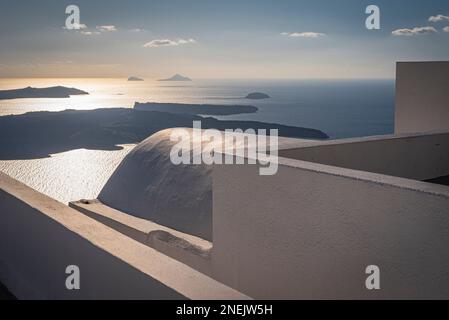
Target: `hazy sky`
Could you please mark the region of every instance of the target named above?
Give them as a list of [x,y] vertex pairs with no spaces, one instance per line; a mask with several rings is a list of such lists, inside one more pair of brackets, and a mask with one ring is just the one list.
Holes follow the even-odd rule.
[[[157,78],[179,73],[195,78],[393,78],[396,61],[421,60],[449,60],[449,0],[412,1],[408,0],[327,0],[304,1],[300,0],[247,1],[243,0],[189,0],[102,1],[84,0],[79,1],[43,0],[0,0],[0,77],[126,77],[132,75],[151,78]],[[64,29],[66,17],[65,7],[71,4],[79,5],[81,12],[81,22],[88,27],[78,31]],[[381,30],[375,31],[365,29],[365,10],[368,4],[378,5],[381,10]]]

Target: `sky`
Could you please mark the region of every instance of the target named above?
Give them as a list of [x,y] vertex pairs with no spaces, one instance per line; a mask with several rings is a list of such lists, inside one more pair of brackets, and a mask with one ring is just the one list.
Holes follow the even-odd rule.
[[[147,0],[109,1],[77,0],[0,0],[0,77],[121,77],[136,76],[154,79],[167,77],[179,73],[195,79],[263,79],[357,78],[394,78],[396,61],[449,60],[449,0],[412,1],[408,0],[312,0],[249,0]],[[66,10],[67,5],[76,5],[80,8],[81,30],[65,30]],[[368,30],[365,26],[367,5],[377,5],[380,9],[380,30]]]

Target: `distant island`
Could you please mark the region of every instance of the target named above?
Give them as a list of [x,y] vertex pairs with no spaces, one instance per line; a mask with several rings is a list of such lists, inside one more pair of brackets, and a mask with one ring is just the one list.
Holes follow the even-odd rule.
[[28,87],[20,89],[6,90],[0,90],[0,100],[9,99],[34,98],[68,98],[73,95],[87,95],[90,93],[75,88],[71,88],[60,86],[54,86],[56,87],[40,88],[36,88]]
[[256,92],[254,92],[249,94],[244,98],[254,100],[266,99],[270,98],[270,96],[264,93]]
[[222,105],[200,104],[191,104],[169,103],[154,103],[156,102],[140,103],[136,102],[133,109],[144,111],[154,111],[175,113],[197,115],[230,115],[248,113],[254,113],[258,111],[258,108],[253,106],[237,105]]
[[193,81],[190,78],[182,76],[183,75],[177,74],[171,77],[166,79],[161,79],[157,81]]
[[52,154],[78,149],[103,150],[117,150],[122,148],[117,145],[137,143],[161,130],[174,127],[192,127],[193,121],[201,121],[203,130],[213,128],[218,130],[235,129],[239,128],[243,130],[252,129],[278,129],[280,137],[286,137],[320,139],[328,139],[327,135],[320,130],[253,121],[218,120],[212,117],[203,117],[195,115],[150,111],[140,111],[135,109],[121,108],[111,108],[107,109],[87,110],[69,110],[58,112],[32,112],[21,115],[7,116],[0,117],[0,160],[34,159],[48,157]]
[[145,81],[143,79],[136,77],[132,76],[128,78],[128,81]]

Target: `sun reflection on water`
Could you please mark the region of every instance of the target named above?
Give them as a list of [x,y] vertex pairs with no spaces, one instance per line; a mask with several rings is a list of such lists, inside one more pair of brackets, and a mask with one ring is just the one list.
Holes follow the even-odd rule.
[[96,198],[103,187],[116,168],[127,154],[131,151],[134,145],[122,145],[123,149],[116,151],[104,151],[80,149],[53,155],[49,158],[28,160],[0,161],[0,171],[5,173],[40,192],[45,194],[63,203],[67,203],[71,201],[83,199],[92,199]]
[[135,102],[179,102],[192,103],[201,102],[204,97],[192,89],[194,84],[175,86],[165,86],[156,81],[130,82],[125,79],[104,78],[54,79],[25,78],[23,79],[0,79],[0,90],[4,90],[24,88],[29,86],[39,88],[55,86],[62,86],[80,89],[89,93],[89,95],[70,96],[70,98],[44,98],[0,100],[0,115],[20,114],[32,111],[60,111],[68,109],[83,110],[90,110],[100,108],[132,108]]

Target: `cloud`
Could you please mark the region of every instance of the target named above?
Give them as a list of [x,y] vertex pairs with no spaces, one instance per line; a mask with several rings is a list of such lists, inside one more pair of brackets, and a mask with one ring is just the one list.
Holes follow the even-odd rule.
[[439,14],[439,15],[429,17],[428,21],[431,22],[435,23],[438,22],[449,21],[449,16],[447,16]]
[[398,36],[408,36],[423,35],[437,33],[437,30],[433,27],[428,26],[424,27],[415,27],[412,29],[408,29],[406,28],[394,30],[391,35]]
[[97,29],[102,32],[110,32],[117,31],[117,28],[115,26],[111,25],[104,25],[102,26],[97,26]]
[[61,28],[64,28],[62,29],[71,30],[83,30],[88,28],[86,24],[80,24],[74,23],[73,26],[73,28],[69,29],[65,26]]
[[99,33],[101,32],[93,31],[80,31],[80,34],[88,36],[97,35],[101,34]]
[[179,39],[175,40],[165,39],[156,39],[151,41],[144,44],[143,47],[148,48],[164,47],[173,46],[178,46],[188,44],[193,44],[197,43],[195,39],[189,38],[191,39]]
[[63,29],[84,35],[89,36],[95,35],[99,35],[101,33],[97,31],[90,31],[87,26],[88,25],[82,24],[78,24],[80,25],[75,24],[75,28],[73,29],[68,29],[67,27],[63,27]]
[[447,26],[443,28],[443,30],[444,32],[448,32],[449,34],[449,26]]
[[[111,25],[98,26],[96,27],[96,31],[89,30],[88,26],[84,24],[78,24],[80,25],[75,24],[73,29],[69,29],[78,32],[83,35],[89,36],[102,34],[100,33],[103,32],[110,32],[117,31],[117,29],[115,26]],[[63,27],[63,29],[70,30],[66,27]]]
[[292,37],[312,38],[316,38],[326,36],[324,33],[312,32],[290,32],[292,33],[286,32],[284,32],[280,34],[282,35]]
[[86,24],[75,24],[75,29],[80,29],[78,30],[86,29],[88,28]]
[[134,29],[129,30],[132,32],[146,32],[146,30],[144,29],[138,28],[136,28]]

